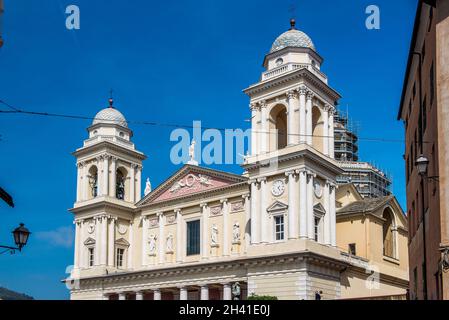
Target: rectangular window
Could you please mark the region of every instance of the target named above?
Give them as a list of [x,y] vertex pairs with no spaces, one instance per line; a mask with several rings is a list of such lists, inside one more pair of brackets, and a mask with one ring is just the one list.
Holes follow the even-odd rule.
[[416,94],[416,81],[413,85],[412,94],[413,92],[413,100],[415,98]]
[[314,222],[314,235],[315,241],[319,242],[318,241],[319,237],[319,227],[320,219],[319,217],[315,217]]
[[430,108],[432,107],[435,95],[435,83],[434,76],[435,78],[434,69],[434,64],[432,61],[432,63],[429,76],[430,78]]
[[94,248],[88,248],[88,262],[90,267],[94,266]]
[[124,250],[123,248],[119,248],[117,249],[116,258],[116,264],[117,268],[119,268],[123,267]]
[[422,56],[422,61],[424,62],[425,57],[426,53],[426,42],[424,41],[422,48],[421,54]]
[[427,298],[427,293],[425,289],[427,286],[426,266],[424,262],[422,264],[422,282],[423,296],[425,301]]
[[428,32],[430,32],[432,28],[433,18],[433,8],[431,5],[429,12],[429,19]]
[[418,283],[418,279],[417,268],[415,267],[413,271],[413,295],[412,299],[418,300],[417,299]]
[[197,220],[193,221],[187,222],[187,255],[195,255],[200,254],[200,220]]
[[354,255],[355,257],[356,253],[356,244],[354,243],[350,243],[348,246],[348,250],[350,255]]
[[276,216],[275,219],[275,237],[276,241],[284,240],[284,216]]
[[427,97],[424,97],[423,104],[423,115],[422,119],[423,123],[423,132],[425,132],[427,127]]

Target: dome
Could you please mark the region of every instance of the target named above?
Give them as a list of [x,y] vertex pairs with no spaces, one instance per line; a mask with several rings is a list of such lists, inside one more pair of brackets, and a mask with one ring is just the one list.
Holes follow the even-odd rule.
[[291,29],[285,32],[278,37],[273,43],[270,52],[271,53],[275,52],[287,47],[291,47],[310,48],[314,50],[316,49],[311,39],[308,35],[301,31],[294,29],[294,20],[292,20],[291,25],[292,25]]
[[112,107],[108,107],[98,112],[95,117],[92,123],[92,125],[103,123],[116,124],[124,127],[128,127],[127,122],[123,114],[116,109]]

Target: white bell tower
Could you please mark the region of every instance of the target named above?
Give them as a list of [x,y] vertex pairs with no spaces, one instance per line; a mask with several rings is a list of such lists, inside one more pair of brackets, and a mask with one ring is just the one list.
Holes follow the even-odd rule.
[[88,129],[88,137],[81,148],[77,149],[73,154],[77,159],[77,185],[76,202],[70,211],[73,213],[76,227],[74,269],[79,275],[88,274],[103,274],[108,269],[131,269],[133,264],[131,252],[133,248],[133,224],[135,204],[141,199],[141,183],[142,161],[147,158],[143,153],[137,150],[131,140],[133,133],[129,128],[125,117],[114,107],[112,97],[108,107],[97,113],[91,125]]
[[[250,107],[252,118],[251,154],[243,166],[248,173],[251,186],[251,243],[255,245],[302,239],[314,241],[327,246],[336,246],[336,231],[335,198],[336,176],[342,172],[334,159],[333,117],[340,95],[328,85],[328,78],[321,70],[323,59],[317,52],[315,46],[309,36],[295,28],[295,22],[292,18],[290,29],[279,36],[264,59],[263,64],[266,70],[262,73],[260,81],[244,90],[250,98]],[[284,239],[280,239],[280,229],[285,230]]]

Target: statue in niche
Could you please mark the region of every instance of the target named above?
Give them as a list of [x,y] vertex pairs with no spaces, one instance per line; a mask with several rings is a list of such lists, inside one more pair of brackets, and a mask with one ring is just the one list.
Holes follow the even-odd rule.
[[173,252],[173,241],[174,237],[172,233],[169,233],[166,239],[166,251],[169,252]]
[[238,222],[236,221],[233,226],[233,233],[232,231],[233,237],[233,243],[238,243],[240,240],[240,227]]
[[156,235],[152,234],[151,234],[149,238],[149,251],[150,255],[155,255],[156,251],[156,242],[157,238]]
[[216,224],[213,224],[212,228],[211,237],[211,245],[213,246],[217,246],[218,244],[218,226],[217,228]]

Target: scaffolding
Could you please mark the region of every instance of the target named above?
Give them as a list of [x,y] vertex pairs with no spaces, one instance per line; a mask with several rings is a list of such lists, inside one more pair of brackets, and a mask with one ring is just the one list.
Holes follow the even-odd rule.
[[358,139],[359,123],[351,121],[348,115],[348,111],[344,112],[339,109],[334,118],[334,135],[335,139],[334,144],[335,158],[339,163],[340,167],[345,171],[342,175],[337,177],[337,184],[353,183],[356,188],[363,197],[373,198],[385,196],[391,194],[390,189],[392,182],[390,177],[385,173],[374,165],[367,162],[363,162],[359,161],[358,150]]

